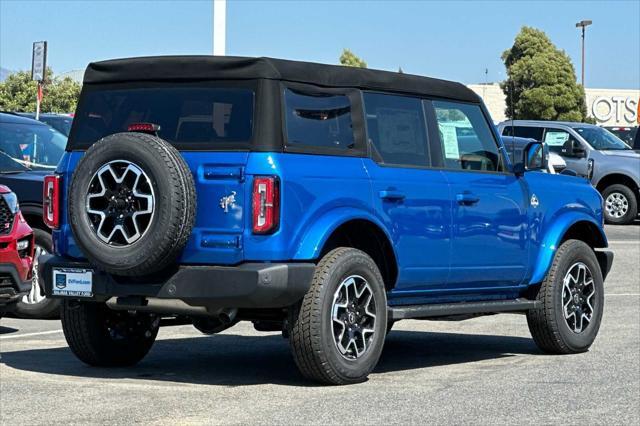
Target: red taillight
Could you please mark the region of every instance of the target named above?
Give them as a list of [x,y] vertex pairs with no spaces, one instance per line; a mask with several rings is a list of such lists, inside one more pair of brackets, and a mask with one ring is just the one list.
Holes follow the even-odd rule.
[[274,232],[278,229],[279,223],[279,196],[279,183],[277,177],[255,177],[253,183],[252,200],[253,214],[252,212],[253,224],[253,233],[260,234],[265,234]]
[[160,130],[160,126],[156,124],[152,123],[133,123],[128,126],[127,131],[132,132],[139,132],[155,134]]
[[49,175],[44,177],[43,200],[43,219],[45,224],[52,229],[56,229],[59,227],[60,209],[60,176],[54,175]]

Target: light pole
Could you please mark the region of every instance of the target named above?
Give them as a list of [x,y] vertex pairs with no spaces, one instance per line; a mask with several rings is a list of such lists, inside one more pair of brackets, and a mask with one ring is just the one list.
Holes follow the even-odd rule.
[[581,28],[582,46],[582,57],[581,80],[581,84],[584,89],[585,73],[585,31],[586,27],[592,24],[592,20],[583,20],[575,24],[577,28]]
[[225,56],[226,52],[225,46],[226,42],[226,0],[213,0],[213,55]]

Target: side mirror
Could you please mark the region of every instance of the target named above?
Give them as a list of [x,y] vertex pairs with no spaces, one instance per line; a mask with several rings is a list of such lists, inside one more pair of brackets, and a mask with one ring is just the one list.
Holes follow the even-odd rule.
[[563,145],[561,151],[561,155],[571,157],[576,157],[581,158],[585,156],[586,152],[580,142],[573,138],[569,138]]
[[534,141],[527,144],[523,150],[522,161],[518,163],[514,166],[514,173],[517,175],[522,175],[526,171],[547,170],[548,166],[548,149],[545,144],[539,141]]

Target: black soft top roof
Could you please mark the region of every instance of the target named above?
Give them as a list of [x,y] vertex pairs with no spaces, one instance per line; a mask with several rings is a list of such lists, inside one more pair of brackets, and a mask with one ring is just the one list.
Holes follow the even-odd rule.
[[224,80],[267,79],[306,83],[330,87],[350,87],[364,89],[397,92],[438,97],[471,102],[480,102],[479,97],[472,91],[460,83],[408,74],[368,69],[278,59],[263,57],[258,58],[222,56],[160,56],[119,59],[90,63],[85,71],[84,84],[147,81],[186,81],[219,79]]

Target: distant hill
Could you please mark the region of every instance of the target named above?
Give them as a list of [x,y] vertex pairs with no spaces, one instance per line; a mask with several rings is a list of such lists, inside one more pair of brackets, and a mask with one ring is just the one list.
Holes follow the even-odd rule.
[[84,74],[84,70],[72,70],[70,71],[61,73],[55,76],[56,79],[63,79],[67,77],[68,77],[75,81],[79,83],[82,83]]
[[10,70],[3,68],[0,67],[0,82],[3,82],[8,76],[8,75],[12,73]]

